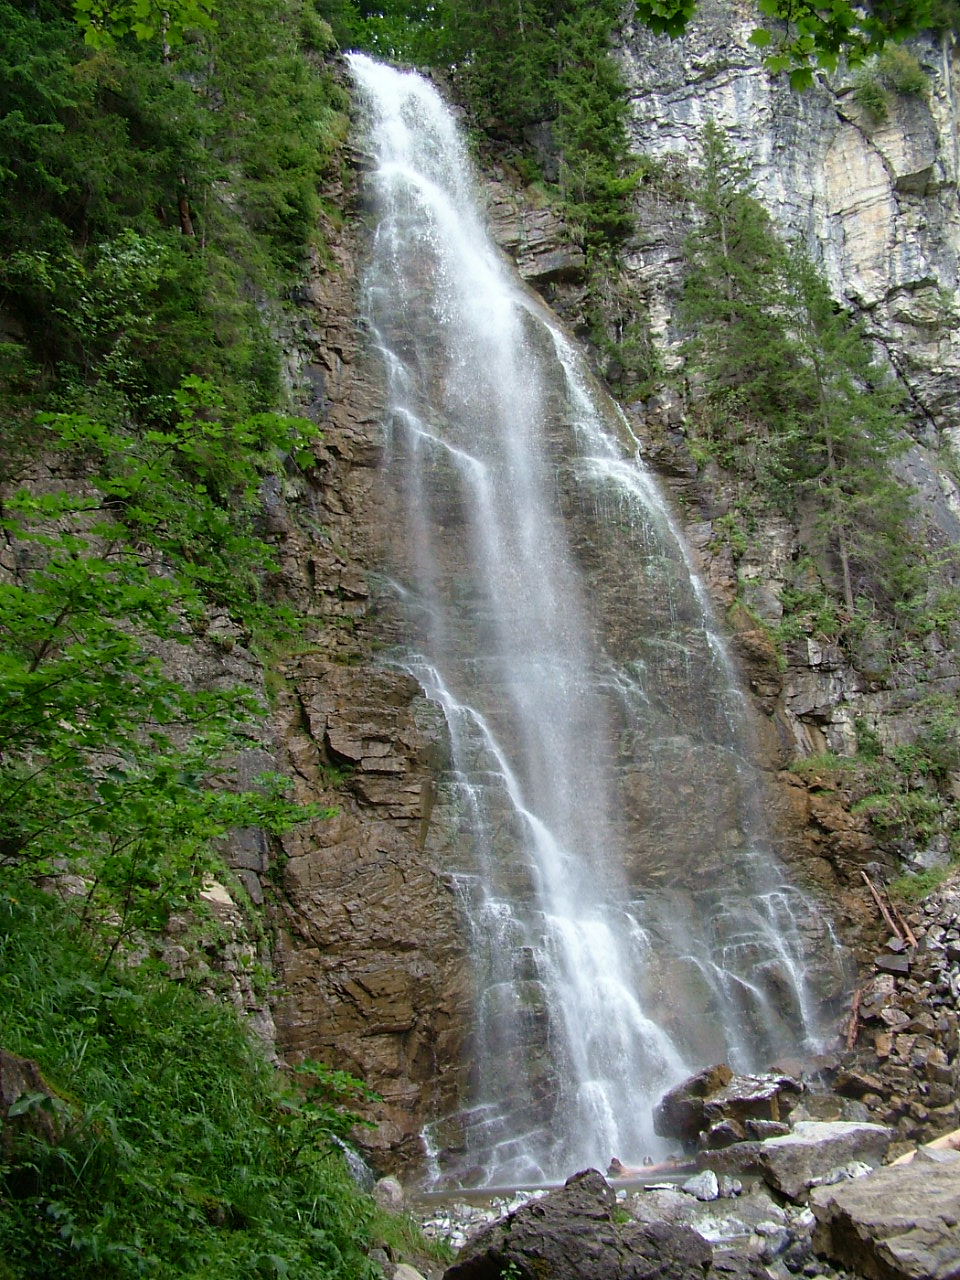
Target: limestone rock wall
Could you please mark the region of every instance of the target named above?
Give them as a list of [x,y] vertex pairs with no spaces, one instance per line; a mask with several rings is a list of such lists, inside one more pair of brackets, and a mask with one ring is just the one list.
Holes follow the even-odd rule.
[[[911,46],[928,78],[928,91],[922,95],[889,94],[889,118],[879,123],[857,102],[851,74],[819,75],[812,89],[795,93],[785,76],[769,76],[748,38],[756,20],[754,6],[731,0],[704,0],[687,34],[679,40],[656,36],[628,16],[623,28],[620,55],[630,90],[632,143],[637,151],[658,157],[695,157],[703,124],[711,119],[726,130],[738,151],[750,162],[758,194],[787,235],[801,240],[824,267],[838,300],[863,314],[869,329],[909,385],[918,409],[956,442],[958,429],[960,348],[956,342],[960,210],[957,203],[958,144],[956,102],[957,52],[948,41],[920,40]],[[638,249],[635,270],[661,272],[660,291],[670,289],[669,259],[656,244]]]
[[[656,36],[626,14],[618,53],[629,85],[633,147],[681,169],[697,156],[702,128],[708,119],[721,125],[751,168],[757,194],[788,237],[800,240],[823,266],[838,302],[863,319],[868,332],[907,387],[915,438],[897,468],[917,491],[917,506],[931,538],[945,549],[960,544],[960,495],[950,452],[960,433],[958,310],[958,179],[957,52],[950,40],[920,39],[910,46],[928,80],[924,94],[888,93],[888,117],[878,122],[857,101],[855,77],[846,72],[820,76],[809,91],[793,92],[785,76],[770,76],[748,38],[756,21],[756,7],[733,0],[704,0],[686,36],[677,40]],[[787,651],[784,670],[764,640],[763,626],[780,622],[784,589],[796,585],[799,533],[787,521],[762,515],[737,563],[716,533],[715,521],[729,509],[732,495],[721,471],[692,464],[686,445],[681,406],[667,396],[633,407],[651,459],[683,505],[687,530],[717,601],[733,611],[739,653],[758,704],[777,728],[768,736],[781,761],[828,750],[843,754],[857,749],[856,722],[865,723],[889,747],[911,741],[911,707],[924,696],[956,696],[960,666],[948,636],[931,636],[913,661],[893,669],[889,653],[871,652],[868,640],[856,654],[805,636]],[[677,309],[683,240],[690,227],[690,212],[676,193],[654,183],[639,196],[637,236],[627,255],[627,276],[649,306],[651,323],[669,369],[679,367]],[[827,812],[821,798],[802,803],[788,781],[787,793],[802,840],[816,856],[829,852],[835,867],[858,866],[877,856],[864,820]]]

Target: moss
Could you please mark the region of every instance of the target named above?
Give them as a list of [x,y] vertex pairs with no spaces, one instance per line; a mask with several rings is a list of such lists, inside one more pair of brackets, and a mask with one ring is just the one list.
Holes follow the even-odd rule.
[[888,892],[893,898],[908,902],[920,902],[938,889],[950,874],[950,868],[932,868],[919,873],[905,875],[890,883],[887,887]]

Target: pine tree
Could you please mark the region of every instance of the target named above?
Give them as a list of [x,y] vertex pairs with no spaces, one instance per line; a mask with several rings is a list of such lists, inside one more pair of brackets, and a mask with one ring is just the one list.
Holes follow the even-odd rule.
[[681,315],[692,332],[684,350],[701,392],[696,409],[703,434],[725,463],[741,474],[778,471],[775,455],[794,430],[791,387],[797,360],[780,313],[787,252],[773,230],[768,214],[752,194],[754,188],[746,162],[738,156],[723,131],[710,121],[704,129],[702,165],[694,180],[692,199],[699,223],[684,245],[689,266],[684,285]]
[[902,396],[891,377],[876,361],[863,331],[834,303],[823,275],[800,248],[789,249],[778,237],[765,210],[754,197],[748,168],[720,129],[709,123],[704,131],[703,161],[692,192],[698,223],[685,244],[689,265],[683,296],[683,318],[693,333],[685,345],[688,381],[693,389],[692,421],[699,426],[702,443],[758,497],[794,515],[812,511],[811,546],[822,562],[835,556],[840,594],[849,617],[855,614],[860,593],[892,601],[904,584],[909,544],[910,495],[891,473],[890,462],[910,442],[899,407]]
[[909,444],[899,410],[903,395],[886,370],[876,362],[861,328],[835,305],[824,278],[804,252],[795,247],[786,260],[791,336],[800,363],[794,386],[805,427],[791,466],[797,481],[814,498],[820,514],[815,526],[821,549],[834,551],[839,563],[843,600],[849,613],[855,612],[858,574],[871,588],[892,596],[905,565],[909,495],[891,474],[890,461]]

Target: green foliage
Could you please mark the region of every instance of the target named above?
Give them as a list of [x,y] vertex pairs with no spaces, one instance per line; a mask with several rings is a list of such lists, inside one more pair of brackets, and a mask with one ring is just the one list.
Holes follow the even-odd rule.
[[234,1013],[162,978],[149,964],[133,968],[104,967],[77,931],[74,912],[49,894],[0,895],[0,1001],[5,1009],[3,1047],[38,1061],[58,1100],[64,1133],[56,1142],[25,1124],[5,1131],[4,1164],[0,1171],[0,1249],[8,1276],[18,1278],[59,1275],[114,1280],[136,1277],[286,1276],[300,1280],[319,1275],[335,1280],[372,1280],[373,1271],[364,1254],[374,1206],[352,1186],[338,1144],[356,1120],[352,1101],[371,1096],[357,1080],[310,1063],[305,1092],[283,1083],[252,1045]]
[[819,778],[825,777],[831,780],[847,780],[848,776],[854,775],[860,767],[860,760],[856,757],[842,756],[832,752],[823,752],[817,754],[796,759],[791,764],[791,770],[806,781],[813,783]]
[[760,13],[774,24],[757,28],[752,37],[753,45],[768,51],[765,60],[768,70],[789,72],[794,88],[806,88],[812,83],[814,68],[835,70],[842,57],[851,65],[858,65],[881,50],[940,22],[940,0],[887,0],[865,8],[845,0],[757,0]]
[[903,95],[924,96],[929,88],[929,79],[916,56],[907,48],[900,46],[886,47],[878,58],[879,70],[892,90]]
[[887,792],[877,792],[863,798],[852,806],[852,811],[869,815],[873,827],[882,835],[891,835],[916,841],[925,842],[942,830],[943,803],[939,797],[925,791],[896,788]]
[[871,69],[863,69],[857,76],[854,87],[853,94],[855,100],[874,123],[883,123],[889,118],[889,100],[886,88],[879,76]]
[[777,640],[783,645],[793,644],[803,636],[812,635],[821,640],[836,640],[842,630],[842,622],[837,602],[823,587],[823,583],[818,580],[811,585],[785,589],[782,594],[783,616],[776,629]]
[[[128,228],[81,254],[69,249],[57,254],[43,251],[12,253],[1,273],[16,307],[47,322],[30,330],[33,358],[49,371],[50,386],[59,404],[84,405],[120,418],[130,413],[161,421],[176,409],[176,394],[186,374],[201,369],[221,386],[233,412],[274,404],[280,393],[276,350],[254,305],[237,301],[229,318],[220,304],[209,305],[204,268],[194,253],[183,249],[183,236],[167,232],[146,236]],[[236,341],[228,340],[235,325],[243,332]]]
[[[236,826],[261,826],[274,833],[327,811],[288,803],[284,779],[264,774],[253,791],[230,788],[231,762],[244,748],[249,725],[261,709],[245,689],[195,693],[167,674],[153,653],[165,643],[188,643],[193,636],[183,621],[203,603],[195,583],[170,573],[158,573],[159,560],[143,554],[144,542],[133,544],[122,525],[98,515],[96,499],[20,493],[9,503],[3,525],[31,564],[12,581],[0,582],[0,735],[5,745],[0,767],[0,866],[17,882],[34,882],[63,871],[82,878],[83,921],[103,939],[110,955],[127,938],[161,931],[171,912],[195,904],[205,877],[218,871],[217,842]],[[66,516],[74,528],[87,516],[86,533],[56,530]]]
[[640,176],[633,169],[626,136],[627,108],[624,80],[610,53],[613,24],[617,17],[617,6],[602,5],[585,9],[572,6],[556,28],[557,71],[555,75],[556,117],[554,129],[561,156],[559,183],[568,219],[581,229],[581,238],[588,249],[600,250],[619,243],[633,230],[632,197]]
[[588,301],[586,312],[590,337],[604,361],[604,374],[611,386],[624,398],[637,399],[649,394],[658,383],[662,372],[662,362],[651,332],[647,307],[607,254],[597,254],[592,262],[588,283]]
[[[0,194],[0,285],[4,306],[21,321],[29,348],[45,368],[76,355],[76,334],[65,333],[74,302],[107,287],[110,270],[141,270],[122,283],[128,302],[136,289],[146,294],[158,334],[189,363],[186,371],[259,386],[249,407],[267,408],[277,396],[277,358],[252,300],[257,291],[275,290],[288,280],[317,236],[318,186],[331,168],[347,127],[345,93],[318,60],[301,29],[317,34],[317,16],[307,0],[239,0],[220,9],[209,26],[168,56],[158,42],[119,39],[93,52],[62,6],[53,0],[35,6],[0,0],[0,20],[5,36],[0,55],[0,151],[5,166]],[[134,232],[141,238],[138,264],[129,238]],[[109,241],[125,260],[111,263]],[[81,327],[95,317],[76,316]]]
[[[290,612],[281,605],[261,602],[263,574],[276,566],[272,550],[255,532],[262,478],[288,461],[306,460],[306,446],[317,432],[309,420],[265,413],[234,421],[223,418],[224,405],[214,387],[191,375],[171,398],[175,412],[164,429],[115,430],[84,414],[43,414],[50,447],[82,458],[116,524],[102,533],[139,547],[148,546],[176,569],[181,594],[226,606],[239,622],[262,637],[289,633],[295,625]],[[17,509],[29,508],[31,500],[22,493]]]
[[[186,651],[214,614],[231,645],[296,633],[290,610],[263,601],[275,554],[262,534],[262,488],[266,477],[292,475],[312,460],[313,424],[271,411],[283,403],[275,330],[282,296],[319,242],[320,187],[334,177],[347,124],[346,95],[321,59],[334,43],[330,28],[309,0],[237,0],[214,11],[203,1],[0,0],[0,311],[0,386],[6,412],[0,454],[0,993],[5,1008],[3,1046],[37,1058],[62,1099],[67,1132],[55,1142],[25,1124],[5,1127],[0,1172],[0,1269],[4,1276],[366,1276],[367,1205],[350,1186],[337,1145],[354,1123],[359,1084],[314,1066],[306,1093],[286,1091],[249,1045],[234,1016],[161,979],[150,956],[174,911],[210,930],[201,894],[208,876],[227,877],[219,851],[237,826],[277,833],[330,812],[290,802],[283,778],[245,776],[263,709],[248,690],[227,684],[200,691]],[[45,1098],[23,1099],[24,1116]]]
[[875,729],[864,720],[856,720],[855,727],[858,750],[858,754],[863,760],[872,761],[878,760],[882,754],[882,743]]
[[[812,81],[814,67],[834,70],[842,56],[853,66],[885,47],[928,28],[952,28],[957,24],[956,0],[887,0],[865,8],[846,0],[756,0],[763,25],[755,29],[751,38],[754,46],[767,51],[766,64],[770,70],[789,72],[795,88],[806,88]],[[637,0],[633,8],[639,21],[656,32],[680,36],[697,11],[696,0]]]
[[510,1260],[501,1266],[500,1271],[500,1280],[525,1280],[524,1274],[519,1265],[514,1260]]
[[928,25],[930,29],[942,34],[960,31],[960,4],[955,0],[931,0]]
[[744,525],[741,512],[735,509],[718,516],[712,523],[713,535],[710,550],[719,550],[722,545],[729,548],[735,560],[741,559],[749,547],[749,537]]
[[[263,477],[307,463],[313,424],[268,411],[281,399],[278,352],[256,298],[289,278],[316,233],[316,187],[344,133],[343,94],[303,40],[326,41],[318,15],[298,0],[240,0],[203,22],[198,3],[156,7],[147,0],[77,6],[87,44],[66,5],[53,0],[21,5],[0,0],[5,34],[0,66],[9,168],[0,193],[0,291],[19,340],[3,348],[11,426],[0,445],[1,519],[15,570],[0,583],[1,858],[8,874],[33,881],[57,871],[79,877],[84,921],[109,953],[127,939],[160,929],[169,913],[193,902],[205,876],[217,869],[216,845],[231,827],[256,824],[274,832],[319,813],[289,804],[276,777],[240,792],[231,772],[262,710],[242,688],[197,694],[158,661],[195,637],[211,607],[231,617],[238,637],[262,640],[296,629],[290,611],[262,599],[275,556],[259,532]],[[39,456],[63,479],[42,490],[28,488]],[[195,29],[178,47],[178,23]]]
[[820,509],[814,528],[813,546],[835,553],[839,561],[842,595],[849,615],[855,615],[857,588],[889,606],[901,595],[913,571],[908,523],[910,495],[891,475],[889,462],[910,443],[899,411],[903,392],[874,360],[863,333],[835,306],[825,280],[802,251],[794,251],[787,262],[786,276],[792,319],[792,337],[799,362],[793,385],[796,402],[807,432],[790,442],[783,459],[787,473],[801,483]]
[[949,868],[931,868],[919,873],[910,873],[891,882],[887,887],[888,892],[892,898],[908,902],[920,902],[938,889],[950,873]]
[[950,774],[960,770],[960,709],[949,695],[931,695],[924,699],[918,709],[921,715],[920,726],[913,742],[907,747],[902,747],[893,753],[893,758],[904,771],[921,774],[944,786],[948,783]]
[[168,48],[182,44],[188,31],[208,28],[211,24],[210,16],[212,5],[201,0],[139,0],[73,0],[74,14],[88,44],[98,48],[110,47],[127,36],[143,41],[160,38]]
[[[952,780],[960,766],[960,710],[949,696],[932,695],[914,707],[912,736],[891,747],[883,743],[871,724],[857,722],[857,755],[846,757],[828,755],[795,761],[793,769],[811,782],[824,776],[838,778],[853,800],[852,811],[868,816],[875,837],[900,855],[926,846],[936,839],[947,841],[955,859],[960,857],[960,808],[952,789]],[[899,892],[930,892],[922,878],[907,877]]]
[[907,634],[922,638],[938,636],[947,644],[956,644],[960,638],[960,587],[956,586],[957,570],[955,554],[951,551],[946,557],[934,553],[928,556],[930,575],[924,580],[919,574],[915,589],[897,602],[897,621]]
[[904,47],[886,47],[878,57],[871,60],[860,69],[855,81],[854,98],[875,123],[883,123],[889,116],[891,94],[923,96],[927,93],[929,86],[928,78],[915,55]]
[[794,407],[790,398],[793,359],[784,325],[770,322],[781,300],[785,250],[771,228],[768,215],[752,195],[752,183],[745,162],[736,154],[723,132],[710,121],[704,129],[702,164],[692,196],[701,221],[685,247],[688,264],[683,297],[683,317],[695,334],[684,350],[703,388],[697,407],[699,430],[705,441],[716,447],[721,461],[744,473],[765,473],[772,468],[768,456],[778,443],[771,444],[768,423],[775,423],[780,440],[793,434]]

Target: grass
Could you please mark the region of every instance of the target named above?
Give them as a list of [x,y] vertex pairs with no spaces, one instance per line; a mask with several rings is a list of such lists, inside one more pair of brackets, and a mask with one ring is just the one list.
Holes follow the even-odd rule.
[[3,1010],[2,1047],[37,1061],[59,1101],[66,1128],[60,1141],[48,1141],[27,1123],[7,1122],[0,1178],[0,1273],[9,1280],[48,1278],[188,1277],[192,1280],[230,1276],[372,1280],[376,1273],[366,1256],[375,1209],[353,1183],[334,1139],[349,1129],[351,1113],[343,1107],[357,1083],[329,1072],[305,1096],[277,1074],[250,1040],[235,1013],[166,978],[148,961],[136,967],[107,966],[75,928],[69,908],[48,894],[19,890],[0,894],[0,1006]]
[[887,885],[888,892],[892,898],[913,903],[922,901],[941,886],[949,876],[954,868],[940,867],[928,869],[919,873],[905,875]]

